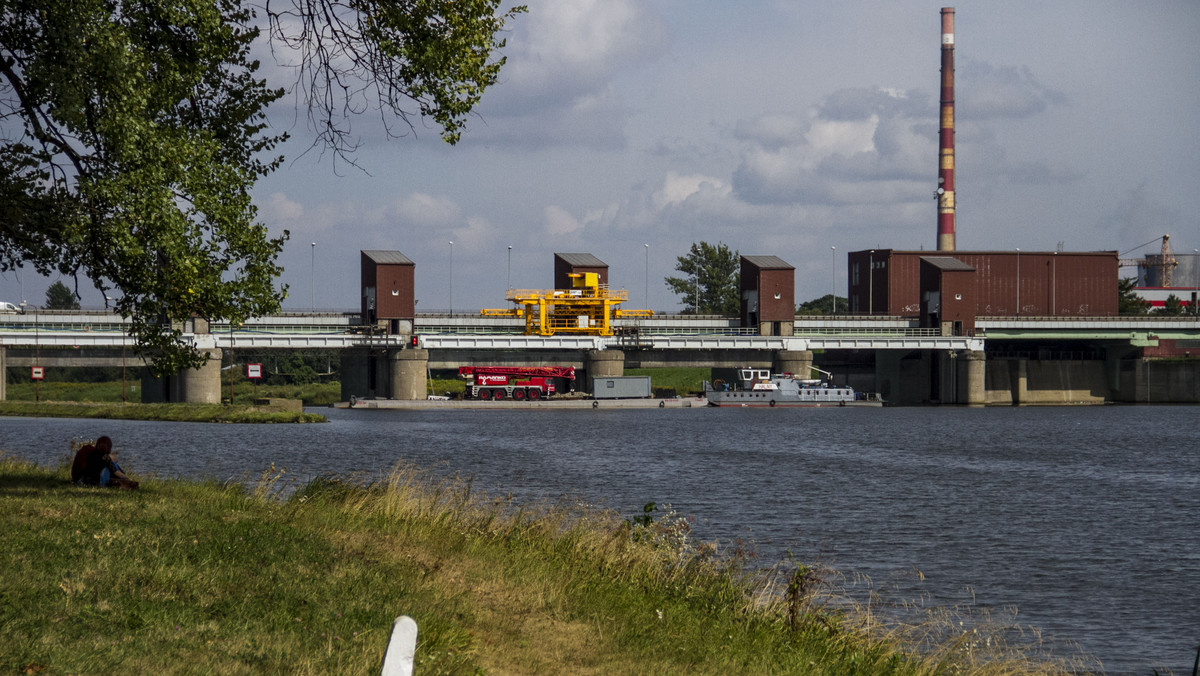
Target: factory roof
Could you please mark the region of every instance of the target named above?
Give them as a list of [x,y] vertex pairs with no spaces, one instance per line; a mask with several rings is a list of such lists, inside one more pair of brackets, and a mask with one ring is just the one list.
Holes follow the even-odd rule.
[[573,267],[608,267],[607,264],[592,254],[586,253],[555,253],[554,255]]
[[414,265],[414,262],[401,252],[393,250],[361,250],[362,254],[366,256],[377,264],[389,264]]
[[741,258],[759,269],[794,269],[794,267],[778,257],[769,255],[763,256],[753,256],[745,255]]

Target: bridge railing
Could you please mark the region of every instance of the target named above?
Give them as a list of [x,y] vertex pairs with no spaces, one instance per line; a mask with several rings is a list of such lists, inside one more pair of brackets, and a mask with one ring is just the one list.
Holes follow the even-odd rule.
[[941,330],[934,328],[865,327],[796,327],[795,335],[800,337],[807,336],[827,336],[831,335],[844,336],[882,337],[941,337]]
[[987,322],[1008,322],[1017,321],[1040,322],[1072,322],[1076,323],[1089,322],[1131,322],[1161,324],[1179,323],[1184,324],[1195,324],[1197,320],[1197,315],[1143,315],[1124,314],[1120,315],[1097,316],[1077,315],[1039,316],[1026,315],[1011,316],[976,316],[976,323]]

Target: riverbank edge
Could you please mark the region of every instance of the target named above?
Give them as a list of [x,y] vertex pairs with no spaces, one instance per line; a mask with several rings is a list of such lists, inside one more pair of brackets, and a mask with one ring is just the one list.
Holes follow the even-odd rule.
[[344,409],[456,410],[469,409],[510,409],[533,410],[594,409],[642,409],[655,408],[688,409],[693,408],[702,409],[707,407],[707,399],[701,398],[642,399],[615,399],[561,398],[518,401],[514,400],[442,399],[403,400],[391,399],[354,399],[350,401],[333,403],[330,407]]
[[114,419],[168,422],[238,423],[243,424],[310,423],[327,422],[326,418],[320,414],[278,410],[262,407],[238,405],[170,403],[143,404],[137,403],[36,402],[17,401],[0,401],[0,416],[15,417]]
[[154,665],[169,672],[258,670],[297,673],[376,673],[394,614],[410,614],[420,625],[417,667],[441,673],[707,673],[917,674],[958,672],[1006,675],[1064,673],[1060,664],[976,654],[984,635],[956,632],[949,644],[922,656],[879,628],[864,635],[848,608],[823,606],[818,571],[792,561],[769,579],[746,577],[712,546],[689,541],[687,521],[669,510],[627,520],[589,508],[510,504],[472,491],[469,482],[438,480],[418,470],[399,469],[381,483],[360,488],[330,477],[317,480],[281,500],[276,491],[281,475],[264,473],[257,487],[142,477],[142,490],[134,492],[70,486],[64,468],[46,469],[0,453],[1,560],[7,572],[0,591],[10,602],[9,640],[0,651],[0,669],[25,672],[140,671]]

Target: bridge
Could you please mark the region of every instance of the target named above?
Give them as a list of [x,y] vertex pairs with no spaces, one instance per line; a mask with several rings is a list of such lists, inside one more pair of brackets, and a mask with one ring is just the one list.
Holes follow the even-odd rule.
[[[525,336],[523,319],[433,312],[416,316],[414,323],[415,346],[408,335],[375,335],[360,324],[358,312],[287,313],[252,319],[239,326],[198,320],[180,326],[186,340],[208,353],[218,366],[222,351],[292,349],[339,351],[345,368],[366,373],[348,388],[372,392],[382,389],[395,396],[398,377],[424,381],[425,370],[487,360],[572,362],[606,376],[620,375],[626,352],[637,365],[766,365],[798,373],[812,365],[812,352],[868,352],[877,355],[876,372],[867,387],[905,380],[903,360],[916,353],[933,362],[931,378],[945,382],[925,388],[940,400],[952,390],[952,401],[978,399],[983,386],[982,361],[989,342],[1005,344],[1071,342],[1105,346],[1116,354],[1156,344],[1159,339],[1200,341],[1200,319],[1194,316],[1063,317],[978,317],[973,335],[955,336],[916,326],[915,320],[901,317],[834,316],[796,317],[789,336],[763,336],[738,326],[737,320],[718,316],[668,315],[615,321],[618,336]],[[0,366],[136,365],[126,319],[109,312],[39,311],[21,315],[0,315]],[[157,383],[166,400],[188,398],[187,390],[196,376],[184,373],[173,383]],[[958,358],[977,374],[959,384]],[[219,401],[219,376],[208,375],[205,382],[216,380]],[[423,397],[413,384],[411,397]],[[401,366],[421,355],[420,363]]]
[[[974,336],[944,336],[936,329],[916,327],[915,320],[901,317],[840,316],[795,318],[792,336],[765,337],[737,325],[737,320],[717,316],[662,315],[647,319],[615,320],[616,328],[636,328],[644,342],[665,349],[870,349],[981,349],[986,340],[1126,340],[1137,346],[1156,339],[1200,339],[1200,318],[1193,316],[1040,317],[978,317]],[[364,334],[357,311],[355,312],[287,313],[252,319],[234,328],[223,322],[212,322],[204,332],[184,325],[185,336],[200,348],[309,349],[344,349],[364,345],[408,343],[408,336],[384,336]],[[628,345],[629,337],[523,336],[523,320],[463,314],[434,313],[417,315],[414,330],[425,349],[491,346],[495,349],[608,349]],[[129,322],[110,312],[43,311],[34,313],[0,315],[0,347],[122,348],[133,345],[127,333]]]

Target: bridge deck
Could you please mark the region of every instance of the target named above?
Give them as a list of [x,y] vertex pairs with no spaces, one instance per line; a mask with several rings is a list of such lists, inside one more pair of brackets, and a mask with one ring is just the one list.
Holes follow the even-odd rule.
[[[941,337],[935,330],[918,328],[911,319],[896,317],[796,317],[793,337],[763,337],[736,326],[736,320],[713,316],[661,315],[653,318],[616,321],[617,326],[638,327],[640,346],[671,350],[753,349],[770,350],[849,349],[922,349],[979,350],[987,339],[1030,340],[1082,339],[1127,341],[1139,345],[1159,338],[1200,339],[1200,318],[1192,316],[1066,317],[978,317],[975,337]],[[405,339],[401,336],[363,336],[356,312],[307,314],[289,313],[254,319],[231,330],[228,324],[212,323],[210,333],[184,335],[198,347],[274,349],[342,349],[366,345],[397,348]],[[542,337],[521,335],[523,324],[518,320],[463,314],[433,314],[417,316],[415,324],[422,346],[433,349],[611,349],[630,345],[619,338],[578,336]],[[0,347],[27,347],[116,348],[133,346],[127,334],[128,322],[115,314],[104,312],[64,312],[43,311],[19,315],[0,315]]]

